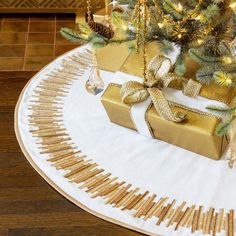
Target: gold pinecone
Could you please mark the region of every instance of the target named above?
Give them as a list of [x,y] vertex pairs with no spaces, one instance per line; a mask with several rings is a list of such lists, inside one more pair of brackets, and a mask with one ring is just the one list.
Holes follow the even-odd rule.
[[89,22],[88,23],[88,24],[91,30],[92,30],[98,34],[108,39],[112,39],[114,35],[114,32],[111,27],[108,27],[100,23],[94,22],[95,21],[91,21]]

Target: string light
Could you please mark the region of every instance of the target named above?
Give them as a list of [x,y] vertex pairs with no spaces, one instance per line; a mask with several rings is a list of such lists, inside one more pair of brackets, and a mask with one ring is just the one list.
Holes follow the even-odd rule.
[[201,16],[199,14],[196,18],[195,16],[195,20],[201,20]]
[[198,39],[197,42],[199,45],[203,43],[203,40],[202,39]]
[[232,63],[232,59],[229,57],[224,57],[223,60],[224,63],[227,64],[231,64]]
[[177,9],[178,11],[182,11],[183,9],[182,5],[179,3],[178,4]]
[[230,8],[235,9],[236,7],[236,2],[232,3],[229,5]]
[[227,85],[233,84],[232,83],[232,79],[231,78],[227,78],[225,81]]
[[122,24],[124,25],[122,25],[123,30],[127,31],[126,30],[128,29],[127,25]]
[[162,23],[158,23],[159,28],[163,28],[164,24]]
[[178,39],[180,39],[182,38],[182,34],[178,34],[177,38],[178,36]]

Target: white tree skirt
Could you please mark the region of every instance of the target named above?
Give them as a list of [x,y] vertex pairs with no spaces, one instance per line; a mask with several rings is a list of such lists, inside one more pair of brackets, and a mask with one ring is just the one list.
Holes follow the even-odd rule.
[[[177,209],[180,204],[185,201],[187,203],[183,210],[193,205],[204,207],[203,212],[207,213],[210,208],[214,209],[218,214],[223,207],[226,213],[232,209],[236,209],[236,170],[228,168],[226,161],[214,161],[196,154],[161,141],[144,137],[135,132],[111,123],[100,101],[100,97],[89,94],[85,89],[85,84],[89,74],[89,70],[80,78],[74,80],[63,100],[63,122],[75,148],[81,151],[107,173],[111,173],[111,177],[117,177],[119,182],[124,181],[132,186],[131,188],[139,187],[141,193],[149,191],[150,195],[157,194],[156,201],[162,197],[168,197],[167,203],[177,200],[173,209]],[[176,224],[167,228],[168,219],[164,220],[158,227],[156,224],[158,217],[152,217],[146,220],[141,217],[134,217],[135,210],[122,210],[105,203],[106,199],[101,197],[91,198],[91,194],[79,189],[79,185],[63,177],[68,171],[62,169],[58,170],[47,160],[51,154],[42,154],[37,143],[40,139],[32,135],[28,117],[32,111],[28,108],[32,105],[31,101],[39,83],[46,79],[48,74],[54,69],[60,68],[63,59],[82,51],[88,46],[75,49],[58,58],[34,76],[24,89],[19,99],[15,115],[15,128],[19,143],[28,160],[44,179],[48,182],[58,191],[67,198],[84,209],[101,218],[132,229],[151,235],[191,235],[191,227],[180,227],[175,231]],[[112,77],[113,73],[102,71],[101,76],[107,84]],[[200,230],[192,235],[202,235],[204,231]],[[216,235],[225,235],[224,230]]]

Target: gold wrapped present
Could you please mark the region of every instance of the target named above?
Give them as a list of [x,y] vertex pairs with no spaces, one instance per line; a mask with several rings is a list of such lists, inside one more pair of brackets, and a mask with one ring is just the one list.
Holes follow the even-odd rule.
[[102,48],[98,48],[97,50],[97,54],[98,68],[102,70],[106,70],[108,71],[115,72],[119,70],[122,66],[125,61],[129,55],[130,54],[127,47],[127,44],[113,44],[115,45],[110,44]]
[[[210,158],[215,160],[219,160],[227,145],[227,141],[225,137],[220,137],[215,135],[215,129],[220,121],[218,118],[184,108],[171,105],[171,111],[181,113],[186,115],[186,119],[179,123],[173,122],[163,119],[152,105],[146,112],[146,119],[155,138],[162,140],[169,143]],[[111,121],[112,122],[130,129],[136,130],[131,114],[131,105],[123,103],[120,94],[121,86],[117,84],[109,84],[101,99],[103,105]]]
[[[115,71],[119,70],[123,72],[137,76],[142,77],[143,60],[142,51],[138,54],[135,52],[129,53],[128,51],[127,44],[123,44],[119,45],[110,45],[107,47],[102,48],[97,51],[99,69],[101,69],[115,72]],[[209,84],[211,85],[203,85],[199,95],[213,100],[220,101],[224,103],[229,104],[236,95],[236,88],[232,89],[232,88],[220,86],[214,83]],[[196,79],[196,72],[201,66],[195,62],[191,60],[191,58],[186,55],[186,66],[187,70],[184,76],[187,79]],[[147,45],[147,62],[149,63],[154,56],[155,56],[161,53],[156,42],[152,42]],[[181,89],[181,84],[176,82],[171,83],[170,87],[177,89]]]

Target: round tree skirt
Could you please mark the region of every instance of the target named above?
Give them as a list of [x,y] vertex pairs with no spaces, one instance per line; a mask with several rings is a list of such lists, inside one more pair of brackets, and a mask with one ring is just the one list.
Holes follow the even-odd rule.
[[[236,209],[236,171],[228,168],[226,161],[214,161],[196,154],[161,141],[144,137],[136,132],[111,123],[100,101],[101,94],[94,96],[86,91],[85,84],[89,76],[92,58],[89,45],[73,50],[58,58],[34,76],[26,86],[19,99],[15,113],[15,127],[17,138],[26,157],[36,171],[54,188],[72,202],[89,212],[101,218],[119,225],[150,235],[200,235],[204,234],[219,235],[234,235],[234,209]],[[113,73],[101,70],[101,75],[106,84],[112,79]]]

